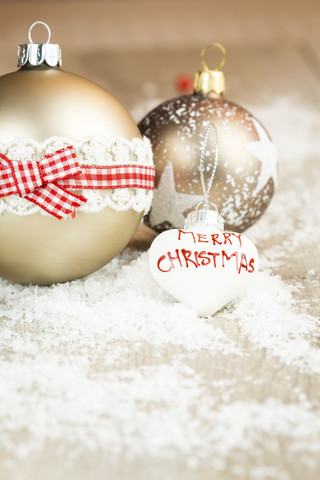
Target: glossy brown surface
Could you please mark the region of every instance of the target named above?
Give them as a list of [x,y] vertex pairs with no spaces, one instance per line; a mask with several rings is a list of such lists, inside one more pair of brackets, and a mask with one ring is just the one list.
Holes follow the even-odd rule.
[[[218,208],[225,221],[226,229],[241,232],[245,230],[261,217],[271,200],[274,190],[274,184],[272,179],[256,194],[254,194],[261,165],[259,161],[245,146],[251,142],[259,142],[259,137],[254,125],[252,115],[242,107],[218,95],[191,94],[179,97],[163,103],[150,112],[139,124],[140,132],[150,138],[153,147],[156,176],[155,189],[159,186],[161,176],[168,163],[172,163],[174,172],[175,190],[180,193],[198,196],[203,195],[199,172],[199,161],[204,135],[208,124],[216,123],[219,139],[219,161],[209,198]],[[167,228],[183,226],[164,219],[160,216],[153,216],[152,208],[146,220],[149,226],[160,232]],[[216,140],[212,131],[208,139],[208,154],[204,162],[211,167],[205,174],[207,184],[209,179],[214,159]],[[194,205],[200,201],[195,198]],[[186,204],[184,217],[188,209]]]

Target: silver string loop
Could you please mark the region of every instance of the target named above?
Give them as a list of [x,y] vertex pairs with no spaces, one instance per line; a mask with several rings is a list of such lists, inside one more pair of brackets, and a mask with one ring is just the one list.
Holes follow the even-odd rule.
[[[208,199],[209,195],[215,175],[218,163],[219,157],[219,146],[218,131],[216,125],[212,122],[207,128],[201,152],[200,161],[200,176],[202,188],[204,196],[204,208],[209,209],[209,205],[212,203]],[[215,132],[216,142],[214,158],[214,163],[210,177],[207,186],[205,185],[204,172],[205,171],[204,162],[205,153],[207,145],[209,133],[211,127],[213,127]]]

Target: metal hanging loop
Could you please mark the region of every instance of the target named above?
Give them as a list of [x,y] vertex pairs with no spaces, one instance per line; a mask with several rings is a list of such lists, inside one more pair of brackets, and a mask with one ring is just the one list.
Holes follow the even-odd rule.
[[31,32],[35,25],[39,24],[44,25],[48,32],[48,38],[46,44],[50,43],[51,35],[51,31],[49,26],[44,22],[40,21],[36,21],[30,26],[28,34],[29,41],[32,45],[34,43],[31,36]]
[[[217,71],[221,70],[225,63],[226,59],[226,49],[219,43],[212,43],[210,44],[209,44],[203,48],[200,54],[200,57],[203,68],[207,73],[211,70]],[[217,47],[221,51],[223,56],[219,66],[214,69],[209,69],[207,63],[206,63],[204,58],[207,51],[207,50],[212,47]]]

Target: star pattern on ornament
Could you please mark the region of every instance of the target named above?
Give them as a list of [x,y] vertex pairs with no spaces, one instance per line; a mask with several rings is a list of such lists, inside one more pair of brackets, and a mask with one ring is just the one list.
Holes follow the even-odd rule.
[[183,228],[185,221],[185,217],[184,212],[193,207],[203,199],[204,196],[181,193],[177,192],[175,188],[174,171],[172,162],[168,162],[161,176],[158,188],[154,190],[154,194],[149,218],[150,224],[152,227],[169,221],[174,228]]
[[261,162],[261,166],[260,173],[258,179],[257,185],[252,193],[255,195],[263,189],[268,182],[271,177],[276,187],[277,181],[277,155],[275,146],[268,136],[267,133],[260,123],[256,119],[251,119],[259,136],[259,140],[252,142],[248,142],[243,146],[251,153]]

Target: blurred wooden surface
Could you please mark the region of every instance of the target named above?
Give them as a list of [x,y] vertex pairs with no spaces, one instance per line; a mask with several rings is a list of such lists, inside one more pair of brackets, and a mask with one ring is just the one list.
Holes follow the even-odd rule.
[[[222,2],[200,0],[196,2],[180,1],[122,1],[92,2],[60,1],[24,2],[20,1],[0,2],[0,74],[15,69],[16,44],[26,41],[28,26],[36,19],[47,21],[52,28],[53,40],[63,47],[64,69],[92,79],[109,90],[130,110],[136,121],[160,101],[178,94],[174,86],[176,76],[181,73],[193,74],[200,67],[199,52],[204,44],[213,41],[224,43],[229,53],[226,66],[227,97],[245,106],[261,108],[263,120],[276,142],[286,144],[276,118],[277,110],[268,113],[267,106],[278,99],[290,97],[293,105],[303,105],[305,110],[318,108],[320,100],[319,80],[320,76],[320,55],[319,2],[310,0],[304,2],[271,0],[267,2],[229,0]],[[249,450],[243,457],[244,473],[236,474],[232,469],[233,459],[224,471],[215,472],[204,463],[194,470],[186,470],[183,457],[166,460],[147,458],[115,464],[109,463],[104,452],[86,452],[72,465],[58,467],[52,452],[56,446],[48,445],[45,450],[32,454],[9,468],[0,450],[0,478],[4,480],[38,480],[42,479],[85,480],[149,480],[153,479],[186,480],[272,479],[277,477],[262,472],[259,477],[251,477],[250,466],[259,464],[261,458],[254,458]],[[295,401],[295,391],[297,385],[317,410],[320,400],[320,379],[305,375],[297,369],[266,358],[262,350],[238,362],[231,358],[220,365],[213,365],[210,358],[200,354],[194,359],[193,366],[198,372],[204,371],[209,379],[218,378],[223,369],[225,379],[236,378],[240,385],[249,374],[255,380],[262,379],[262,387],[247,387],[246,395],[249,399],[275,397],[285,402]],[[304,288],[297,293],[297,298],[303,298],[305,311],[319,316],[319,266],[318,239],[308,237],[307,260],[296,254],[279,271],[283,279],[294,284],[295,280],[303,281]],[[311,452],[310,457],[316,467],[308,469],[302,463],[286,460],[286,439],[282,438],[276,451],[262,450],[262,458],[278,470],[278,480],[318,480],[320,476],[319,452]],[[319,173],[319,159],[309,155],[306,147],[306,163],[290,171],[280,182],[280,193],[289,188],[296,172],[303,177],[305,188],[314,184]],[[154,235],[142,225],[131,243],[137,248],[146,249]],[[144,355],[131,361],[131,367],[138,367],[147,362],[156,362],[154,353],[145,346]],[[274,233],[273,243],[260,241],[259,248],[262,253],[283,241],[279,230]],[[249,341],[240,337],[236,325],[232,335],[250,349]],[[269,221],[271,227],[277,211],[275,205]],[[316,269],[317,278],[311,282],[310,269]],[[295,114],[293,110],[286,113],[288,123]],[[319,133],[316,128],[310,134],[314,140]],[[177,352],[165,352],[168,358]],[[221,319],[221,329],[227,328]]]
[[247,45],[251,43],[276,43],[305,41],[310,44],[318,42],[320,37],[318,26],[318,2],[314,0],[297,1],[283,0],[256,1],[252,0],[227,0],[223,2],[215,0],[199,0],[195,3],[189,0],[98,0],[37,1],[9,0],[0,2],[1,14],[1,44],[10,47],[17,39],[22,40],[27,27],[36,20],[42,20],[51,24],[54,32],[54,39],[59,39],[64,45],[76,48],[106,48],[115,49],[130,48],[147,49],[162,46],[173,46],[182,47],[199,46],[211,40],[213,36],[223,42],[230,41],[235,45]]

